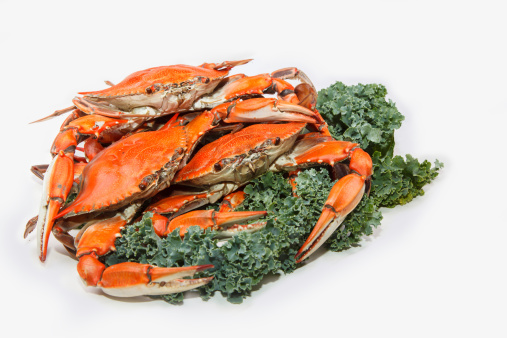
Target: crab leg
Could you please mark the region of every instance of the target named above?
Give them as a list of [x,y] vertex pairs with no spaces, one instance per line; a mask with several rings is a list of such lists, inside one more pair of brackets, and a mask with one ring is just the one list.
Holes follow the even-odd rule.
[[40,165],[33,165],[30,170],[35,176],[42,180],[44,179],[44,174],[47,170],[49,166],[48,164],[44,164]]
[[294,67],[288,67],[286,68],[280,69],[271,73],[271,77],[281,79],[295,79],[307,84],[311,86],[315,91],[315,88],[309,77],[302,71]]
[[183,237],[190,226],[199,226],[203,229],[209,228],[220,231],[225,235],[231,235],[243,230],[255,231],[265,226],[266,222],[246,225],[238,225],[237,222],[244,222],[257,219],[267,215],[266,211],[223,212],[217,212],[213,210],[197,210],[179,216],[169,221],[166,217],[156,214],[152,217],[153,226],[156,233],[162,237],[166,236],[173,231],[178,228],[180,229],[180,236]]
[[297,263],[301,262],[308,257],[328,239],[332,234],[341,224],[349,213],[355,208],[360,201],[365,191],[366,181],[369,180],[372,174],[372,162],[370,156],[360,148],[355,148],[350,155],[350,168],[353,172],[345,176],[339,180],[333,187],[325,204],[321,215],[314,228],[309,236],[296,255]]
[[162,199],[154,203],[147,208],[146,208],[145,212],[152,212],[160,214],[173,214],[170,216],[174,217],[179,215],[183,213],[210,203],[209,196],[210,198],[210,194],[206,193],[199,193],[201,194],[178,195],[170,196]]
[[259,122],[286,121],[295,122],[316,123],[316,117],[314,112],[302,106],[285,101],[272,98],[254,98],[245,101],[238,100],[222,104],[214,108],[211,112],[215,112],[219,114],[223,121],[227,123],[246,122]]
[[[214,202],[223,196],[223,191],[216,191],[214,192],[207,192],[192,194],[176,194],[161,199],[147,207],[144,213],[150,212],[154,213],[152,221],[157,224],[156,228],[165,230],[160,230],[160,235],[165,231],[168,222],[174,218],[194,209]],[[232,211],[244,201],[246,194],[242,191],[237,191],[225,196],[220,206],[219,213]],[[161,214],[166,215],[160,217]]]
[[221,63],[217,64],[213,63],[205,63],[199,66],[199,67],[216,70],[227,70],[227,71],[237,66],[243,65],[253,60],[254,59],[244,59],[246,60],[230,61],[225,61]]
[[80,259],[77,268],[79,274],[87,286],[98,286],[107,294],[118,297],[131,297],[145,295],[160,295],[186,291],[205,284],[214,277],[209,277],[194,279],[181,279],[192,276],[197,272],[212,268],[214,265],[206,265],[170,268],[161,268],[146,264],[126,262],[107,267],[98,258],[115,249],[114,244],[116,238],[121,236],[120,231],[126,225],[126,220],[119,215],[110,219],[96,223],[87,228],[79,239],[76,256]]
[[345,141],[339,141],[335,140],[330,136],[323,135],[319,133],[309,133],[298,136],[292,151],[284,154],[278,158],[271,167],[270,170],[275,171],[292,171],[301,168],[321,165],[323,163],[333,166],[337,162],[342,161],[350,157],[352,149],[358,146],[358,144]]
[[47,116],[37,120],[30,122],[30,124],[35,123],[42,122],[53,118],[54,117],[67,113],[71,111],[75,110],[76,107],[74,106],[69,106],[71,107],[64,108],[60,110],[57,110],[53,113]]
[[41,261],[45,261],[47,250],[47,245],[54,221],[54,219],[60,208],[64,203],[72,186],[74,175],[74,170],[73,153],[66,154],[61,150],[53,159],[46,172],[43,183],[43,194],[37,224],[37,237],[39,252],[39,257]]
[[300,169],[295,169],[297,170],[289,171],[288,176],[288,181],[291,186],[292,192],[293,197],[298,197],[297,193],[296,192],[297,188],[296,179],[301,171],[303,171]]
[[162,295],[187,291],[204,285],[211,281],[214,277],[206,277],[194,279],[181,279],[185,277],[192,277],[195,273],[215,267],[212,265],[208,265],[181,267],[163,268],[157,267],[147,264],[142,264],[129,262],[125,262],[107,268],[103,271],[101,280],[96,284],[107,294],[118,297],[130,297],[148,295]]
[[[117,297],[131,297],[149,295],[161,295],[187,291],[206,284],[211,281],[214,277],[206,277],[194,279],[181,279],[184,277],[191,277],[196,273],[208,269],[213,268],[213,265],[207,265],[165,268],[157,267],[147,264],[128,262],[118,264],[105,268],[104,264],[97,259],[95,253],[82,257],[79,262],[80,266],[78,270],[86,285],[100,287],[104,293]],[[86,269],[87,273],[100,276],[96,283],[89,281],[91,277],[87,275],[79,269]]]
[[75,97],[72,101],[76,107],[88,114],[95,115],[100,115],[105,117],[114,118],[129,118],[133,117],[144,118],[156,117],[160,115],[158,111],[150,107],[142,107],[134,108],[132,112],[124,111],[106,104],[102,104],[95,102],[83,97]]

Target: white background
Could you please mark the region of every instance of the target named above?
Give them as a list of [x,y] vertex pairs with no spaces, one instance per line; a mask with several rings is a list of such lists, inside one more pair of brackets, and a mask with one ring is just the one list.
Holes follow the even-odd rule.
[[[378,336],[401,337],[506,337],[506,282],[505,160],[506,96],[506,12],[500,2],[432,1],[369,1],[343,2],[299,1],[161,2],[152,0],[137,3],[96,1],[0,1],[1,168],[0,303],[2,311],[0,329],[39,337],[130,336],[237,336],[243,337],[288,335],[366,337]],[[107,297],[92,288],[85,288],[76,274],[76,264],[52,238],[46,263],[38,262],[34,233],[25,241],[22,236],[26,222],[37,213],[42,184],[28,171],[32,164],[49,163],[49,148],[64,117],[37,124],[27,123],[66,106],[77,92],[106,88],[102,80],[118,82],[134,71],[154,66],[182,63],[193,65],[254,57],[254,61],[236,70],[252,75],[294,65],[304,70],[320,90],[339,80],[348,84],[380,82],[386,86],[390,97],[407,119],[396,135],[398,153],[446,163],[440,175],[426,190],[426,195],[403,207],[385,211],[382,226],[358,248],[342,253],[318,254],[296,272],[265,284],[241,305],[228,304],[219,294],[207,303],[196,297],[187,299],[182,307],[142,298],[122,300]]]

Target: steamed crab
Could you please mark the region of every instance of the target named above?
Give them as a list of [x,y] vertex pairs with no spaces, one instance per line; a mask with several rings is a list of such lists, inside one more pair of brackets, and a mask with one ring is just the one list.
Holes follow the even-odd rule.
[[[326,124],[315,109],[316,91],[307,76],[296,68],[286,68],[271,73],[248,77],[242,74],[227,76],[230,69],[251,60],[242,60],[217,64],[204,64],[197,67],[184,65],[151,68],[131,74],[121,82],[106,89],[93,92],[84,92],[73,100],[73,106],[55,112],[51,117],[70,112],[52,146],[53,159],[49,166],[35,166],[31,169],[43,179],[43,194],[39,215],[28,222],[26,234],[36,227],[41,262],[46,259],[48,240],[51,233],[79,260],[78,272],[87,285],[99,286],[107,293],[115,296],[160,295],[192,289],[208,282],[213,278],[181,279],[213,266],[209,265],[173,268],[163,268],[137,263],[120,263],[106,268],[100,258],[114,249],[114,242],[123,227],[133,221],[140,213],[150,211],[155,232],[162,237],[178,228],[183,237],[189,225],[217,229],[228,235],[241,231],[257,231],[266,223],[239,224],[266,216],[266,211],[235,212],[234,208],[245,196],[239,189],[251,180],[270,170],[297,172],[299,168],[326,164],[334,166],[347,159],[348,167],[331,191],[320,218],[296,257],[298,263],[311,255],[339,226],[348,213],[354,209],[368,188],[372,170],[371,157],[354,143],[334,140],[329,134]],[[219,211],[192,209],[224,199]],[[163,198],[153,197],[171,186],[171,193]],[[286,79],[297,79],[302,83],[294,88]],[[68,231],[82,226],[75,238]],[[85,158],[75,155],[76,148],[85,152]],[[65,203],[72,192],[76,193],[75,200]],[[264,94],[276,94],[277,98],[267,98]],[[84,141],[83,147],[76,147]]]

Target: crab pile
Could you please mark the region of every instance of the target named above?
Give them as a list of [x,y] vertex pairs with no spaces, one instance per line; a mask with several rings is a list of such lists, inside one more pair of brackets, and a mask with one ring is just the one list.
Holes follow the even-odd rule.
[[[78,273],[87,285],[100,287],[107,294],[122,297],[169,294],[196,288],[209,282],[213,277],[188,279],[197,272],[214,267],[210,265],[166,268],[129,262],[106,267],[102,258],[114,249],[115,240],[126,225],[134,222],[145,213],[150,212],[155,233],[162,238],[178,228],[182,237],[191,225],[220,231],[229,237],[241,231],[257,231],[267,224],[260,219],[267,215],[266,211],[233,211],[245,199],[241,188],[251,180],[269,171],[287,171],[292,182],[301,168],[324,165],[331,166],[339,179],[332,189],[317,223],[295,258],[299,263],[310,255],[335,231],[368,191],[372,170],[372,158],[355,143],[333,140],[325,122],[315,108],[317,93],[309,78],[297,68],[286,68],[267,74],[248,76],[241,74],[228,76],[231,69],[251,60],[204,63],[199,66],[177,65],[152,68],[133,73],[117,84],[103,90],[79,93],[71,107],[60,110],[37,122],[69,112],[51,148],[52,160],[49,165],[32,166],[32,171],[43,180],[43,194],[39,214],[27,223],[25,237],[36,227],[40,261],[46,260],[50,233],[78,260]],[[222,200],[220,210],[194,210]],[[296,88],[286,80],[299,80]],[[77,235],[71,235],[71,230],[77,230]]]

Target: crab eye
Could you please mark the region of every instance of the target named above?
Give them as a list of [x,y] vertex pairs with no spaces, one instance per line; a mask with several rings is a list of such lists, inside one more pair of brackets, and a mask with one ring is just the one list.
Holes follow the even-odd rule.
[[217,162],[216,164],[215,162],[214,168],[215,172],[219,172],[222,168],[221,164],[219,163],[221,162]]
[[139,185],[138,184],[139,189],[144,190],[152,183],[155,179],[154,175],[149,175],[145,177],[144,177]]
[[281,141],[280,137],[276,137],[275,142],[274,140],[274,145],[277,146],[279,145]]

